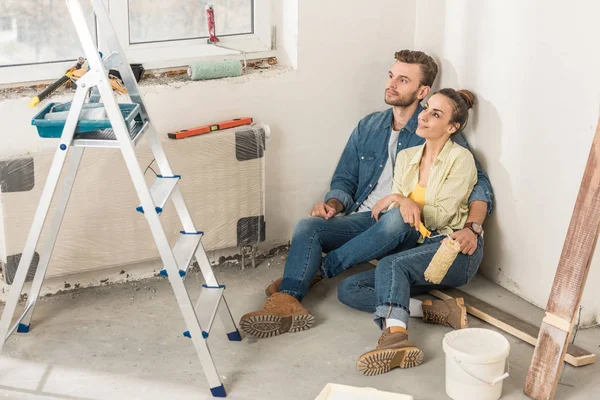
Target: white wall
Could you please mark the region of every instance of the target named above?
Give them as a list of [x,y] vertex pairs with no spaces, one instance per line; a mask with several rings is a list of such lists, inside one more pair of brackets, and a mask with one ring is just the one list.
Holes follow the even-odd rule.
[[[600,35],[597,17],[600,13],[600,3],[589,1],[512,0],[499,2],[472,0],[431,0],[417,4],[415,47],[431,53],[441,62],[441,74],[436,86],[472,89],[478,96],[478,101],[467,137],[489,174],[496,194],[496,210],[486,223],[486,247],[482,272],[503,286],[541,307],[545,307],[560,255],[598,118],[600,94],[600,52],[596,42]],[[592,323],[600,309],[600,257],[596,254],[588,280],[582,303],[584,308],[582,318],[585,323]]]
[[[331,1],[301,0],[295,17],[292,3],[281,8],[287,13],[279,18],[289,25],[277,31],[281,57],[298,66],[296,70],[264,78],[240,80],[234,82],[220,81],[144,87],[145,99],[157,128],[163,133],[240,116],[251,116],[272,126],[272,137],[267,152],[267,240],[271,245],[288,242],[296,220],[306,215],[315,201],[322,199],[341,151],[353,127],[367,113],[384,108],[383,95],[388,70],[393,61],[394,51],[414,45],[415,0],[384,0],[367,6],[361,1]],[[34,111],[27,106],[28,98],[13,95],[14,99],[0,100],[0,157],[52,149],[57,143],[39,139],[30,124]],[[72,202],[88,200],[72,198]]]

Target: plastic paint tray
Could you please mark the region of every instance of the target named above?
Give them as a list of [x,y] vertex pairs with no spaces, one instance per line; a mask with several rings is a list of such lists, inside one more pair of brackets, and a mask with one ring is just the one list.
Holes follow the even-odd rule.
[[[61,112],[70,110],[71,103],[48,103],[32,120],[32,125],[36,126],[39,136],[43,138],[60,138],[67,120],[52,120],[44,119],[44,116],[50,112]],[[103,130],[112,128],[110,120],[104,119],[102,120],[80,120],[75,130],[75,134]],[[126,124],[129,128],[135,119],[141,121],[140,108],[139,104],[118,104]],[[87,103],[82,107],[85,109],[104,107],[102,103]]]

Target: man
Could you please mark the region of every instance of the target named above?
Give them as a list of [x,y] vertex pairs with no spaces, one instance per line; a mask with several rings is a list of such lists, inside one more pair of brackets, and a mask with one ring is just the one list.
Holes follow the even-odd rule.
[[[247,333],[260,338],[309,329],[314,322],[314,317],[299,303],[311,287],[324,277],[332,277],[342,271],[330,271],[322,261],[322,253],[342,248],[344,244],[365,231],[376,222],[371,216],[371,208],[382,198],[391,193],[394,165],[397,153],[403,149],[424,144],[424,139],[416,135],[417,118],[422,109],[420,103],[429,93],[439,68],[431,57],[420,51],[403,50],[395,54],[396,61],[392,66],[385,92],[385,102],[393,107],[385,111],[374,113],[361,120],[348,141],[333,176],[330,190],[323,201],[314,206],[309,217],[302,220],[296,226],[282,279],[271,284],[266,291],[269,297],[263,309],[243,316],[239,324]],[[481,226],[492,205],[492,189],[487,175],[477,162],[478,181],[469,200],[469,218],[464,228],[451,236],[460,243],[462,254],[456,262],[472,262],[476,270],[481,260],[483,241],[479,240],[483,231]],[[348,278],[340,287],[339,296],[341,301],[353,307],[370,311],[375,310],[374,270],[360,274],[364,279]],[[429,301],[421,307],[427,316],[438,315],[424,320],[460,328],[466,326],[459,316],[464,314],[462,303]],[[468,149],[465,138],[459,133],[452,139]],[[398,253],[403,250],[399,244],[390,254]],[[415,262],[425,262],[415,252]],[[342,250],[348,254],[353,251],[345,246]],[[400,213],[386,213],[391,217]]]

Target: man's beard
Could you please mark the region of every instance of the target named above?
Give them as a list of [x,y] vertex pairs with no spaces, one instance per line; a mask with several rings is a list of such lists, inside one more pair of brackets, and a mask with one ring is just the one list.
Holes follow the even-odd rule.
[[397,100],[389,101],[387,98],[387,89],[384,95],[384,100],[388,105],[402,107],[407,107],[411,105],[418,99],[417,92],[414,92],[410,94],[403,95],[399,95],[399,97]]

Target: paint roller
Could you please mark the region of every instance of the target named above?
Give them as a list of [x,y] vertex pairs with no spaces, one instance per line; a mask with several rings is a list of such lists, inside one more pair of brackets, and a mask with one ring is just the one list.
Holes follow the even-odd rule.
[[235,49],[230,48],[217,44],[219,40],[216,33],[214,13],[214,9],[212,5],[206,5],[206,16],[209,36],[207,43],[223,49],[235,51],[244,56],[244,67],[238,60],[204,61],[191,64],[187,70],[188,76],[193,80],[206,80],[240,76],[247,65],[245,52]]
[[424,274],[426,280],[434,284],[440,284],[447,273],[447,272],[460,252],[460,247],[459,243],[448,236],[442,243],[432,259]]
[[237,60],[224,60],[222,61],[204,61],[191,64],[188,68],[187,72],[191,80],[207,80],[241,76],[243,69],[241,63]]

